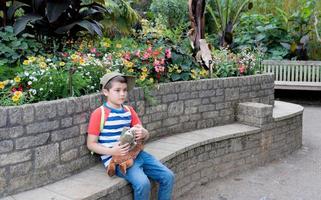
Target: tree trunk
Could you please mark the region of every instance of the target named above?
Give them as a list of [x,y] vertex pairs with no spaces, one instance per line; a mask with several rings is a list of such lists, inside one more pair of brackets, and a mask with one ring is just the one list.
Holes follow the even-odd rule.
[[197,52],[200,48],[200,44],[199,40],[202,39],[204,39],[205,33],[205,19],[204,14],[206,1],[204,0],[189,0],[189,16],[191,23],[191,28],[189,32],[189,36],[192,44],[193,49],[194,47],[194,52]]

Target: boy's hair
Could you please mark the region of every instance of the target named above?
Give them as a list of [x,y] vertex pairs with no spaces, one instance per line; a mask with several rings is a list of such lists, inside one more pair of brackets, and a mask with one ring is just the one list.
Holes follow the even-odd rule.
[[104,89],[109,90],[112,88],[112,83],[118,82],[121,83],[126,83],[127,85],[127,79],[121,76],[117,76],[113,78],[104,86]]

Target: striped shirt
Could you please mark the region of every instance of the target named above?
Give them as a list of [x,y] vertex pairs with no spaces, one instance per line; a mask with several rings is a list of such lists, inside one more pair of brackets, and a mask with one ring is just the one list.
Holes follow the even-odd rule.
[[[92,113],[88,127],[88,134],[92,134],[98,136],[98,143],[105,146],[109,148],[113,147],[119,140],[122,130],[126,127],[130,128],[136,124],[141,124],[141,123],[135,111],[130,107],[130,111],[126,110],[123,106],[119,109],[112,108],[108,104],[104,103],[105,113],[105,121],[104,126],[102,131],[100,133],[100,122],[101,112],[99,108]],[[102,161],[105,167],[107,167],[112,157],[111,155],[101,155]],[[97,133],[97,127],[98,129],[98,135]]]

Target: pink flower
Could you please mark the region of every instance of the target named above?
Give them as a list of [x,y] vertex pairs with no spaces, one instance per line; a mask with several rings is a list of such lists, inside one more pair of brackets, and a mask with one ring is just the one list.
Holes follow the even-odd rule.
[[139,57],[140,57],[140,50],[137,50],[135,53],[136,56]]
[[163,65],[165,64],[165,59],[163,58],[161,58],[160,64]]
[[147,52],[145,52],[143,56],[143,59],[148,59],[150,56],[151,55]]
[[92,53],[96,53],[96,51],[97,53],[96,48],[91,48],[90,51]]
[[129,61],[130,59],[130,53],[128,52],[124,54],[123,57],[125,59]]
[[155,58],[153,65],[155,67],[160,65],[160,62],[156,59]]
[[153,53],[152,48],[153,47],[149,47],[147,50],[148,53],[151,54]]
[[157,73],[164,72],[165,68],[164,66],[161,66],[157,65],[159,66],[155,66],[155,70]]
[[171,50],[170,49],[166,49],[165,52],[165,57],[169,59],[170,57],[171,59]]
[[107,58],[108,60],[112,60],[112,55],[108,55]]

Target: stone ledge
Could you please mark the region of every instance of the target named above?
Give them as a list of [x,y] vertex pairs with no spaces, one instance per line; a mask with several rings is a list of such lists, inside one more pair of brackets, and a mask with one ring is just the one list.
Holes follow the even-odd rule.
[[[1,199],[2,200],[9,200],[13,199],[18,200],[53,200],[51,199],[60,200],[70,200],[74,199],[89,200],[95,200],[103,197],[129,184],[125,180],[115,177],[108,177],[104,169],[101,164],[80,173],[52,184],[44,186],[40,188],[24,192]],[[146,144],[145,150],[153,155],[164,163],[169,160],[188,151],[204,145],[214,143],[220,141],[244,136],[260,132],[260,128],[245,125],[236,123],[228,125],[194,131],[175,135],[160,139]]]
[[274,107],[273,110],[273,117],[275,121],[279,121],[290,118],[300,115],[302,115],[304,108],[301,106],[296,104],[285,102],[279,101],[275,101]]

